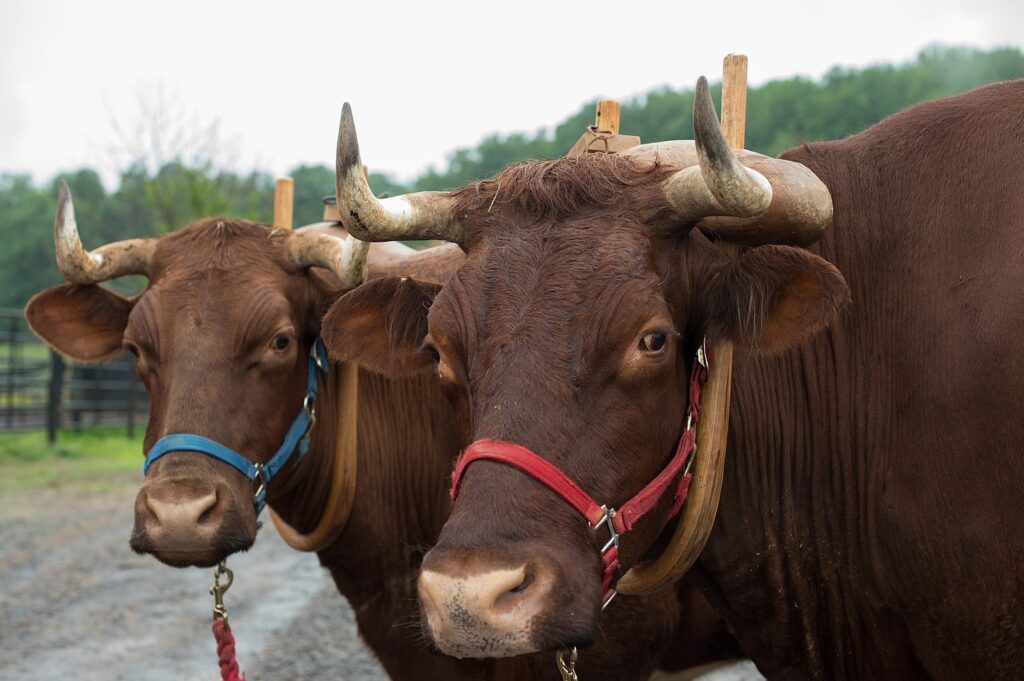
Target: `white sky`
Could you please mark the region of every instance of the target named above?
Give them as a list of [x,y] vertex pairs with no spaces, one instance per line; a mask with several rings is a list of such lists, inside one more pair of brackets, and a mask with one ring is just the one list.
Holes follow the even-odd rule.
[[113,179],[115,166],[106,150],[114,140],[112,115],[129,124],[137,114],[138,94],[161,86],[202,121],[220,120],[222,133],[234,142],[236,169],[259,167],[279,175],[300,162],[332,164],[339,111],[344,100],[353,104],[365,164],[407,180],[430,165],[440,165],[451,149],[474,144],[490,131],[534,130],[554,124],[596,95],[623,99],[661,84],[692,87],[698,75],[719,78],[722,58],[729,51],[749,54],[751,83],[798,74],[819,77],[833,64],[852,66],[911,59],[921,47],[937,42],[979,46],[1024,45],[1024,0],[767,0],[726,3],[679,0],[571,3],[557,0],[373,2],[280,2],[44,0],[0,0],[0,171],[30,172],[41,181],[62,170],[91,165]]

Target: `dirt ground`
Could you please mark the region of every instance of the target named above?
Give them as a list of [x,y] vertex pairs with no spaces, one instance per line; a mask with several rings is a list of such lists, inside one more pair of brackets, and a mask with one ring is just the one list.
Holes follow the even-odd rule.
[[[128,547],[135,487],[127,482],[113,491],[96,492],[47,489],[30,494],[19,493],[0,502],[0,679],[15,681],[99,680],[166,681],[218,681],[215,646],[209,626],[213,598],[207,593],[212,580],[212,569],[171,569],[148,557],[136,556]],[[313,556],[288,549],[267,521],[253,550],[228,561],[237,579],[225,598],[237,642],[239,664],[252,680],[316,678],[329,669],[331,678],[356,681],[375,681],[387,679],[374,657],[359,641],[350,609]]]
[[[50,489],[6,495],[0,502],[0,681],[119,681],[218,681],[214,639],[210,631],[212,569],[170,569],[150,557],[135,556],[128,547],[136,480],[126,476],[124,482],[104,491]],[[251,681],[324,678],[346,681],[381,681],[387,678],[372,654],[359,640],[351,610],[312,555],[292,551],[283,543],[268,520],[251,552],[232,557],[228,564],[235,572],[235,582],[226,597],[241,667]],[[707,681],[747,681],[761,678],[748,662],[701,678]]]

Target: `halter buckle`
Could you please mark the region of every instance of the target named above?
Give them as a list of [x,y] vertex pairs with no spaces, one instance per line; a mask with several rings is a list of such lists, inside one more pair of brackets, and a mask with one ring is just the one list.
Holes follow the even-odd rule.
[[612,521],[616,514],[616,510],[603,505],[601,507],[602,512],[602,516],[596,523],[591,526],[592,530],[596,532],[602,525],[606,525],[609,533],[609,539],[600,551],[602,555],[613,547],[619,547],[619,535],[614,528]]
[[265,466],[261,463],[256,463],[254,466],[253,482],[256,487],[254,494],[255,499],[260,499],[264,495],[266,490],[265,477]]

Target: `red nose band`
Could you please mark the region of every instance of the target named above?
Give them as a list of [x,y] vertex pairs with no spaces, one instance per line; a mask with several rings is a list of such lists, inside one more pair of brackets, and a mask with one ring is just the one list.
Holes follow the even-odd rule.
[[679,475],[668,519],[674,518],[684,503],[692,477],[687,465],[695,448],[695,426],[699,413],[700,391],[709,371],[703,344],[694,361],[691,374],[687,420],[673,457],[657,476],[618,509],[599,504],[558,468],[526,447],[510,442],[491,439],[480,439],[470,444],[459,457],[452,475],[451,499],[455,501],[465,469],[475,461],[483,459],[499,462],[517,469],[533,478],[551,490],[583,516],[592,529],[596,531],[603,524],[607,524],[610,538],[601,551],[604,567],[603,585],[605,607],[615,595],[613,582],[619,567],[618,558],[619,537],[633,528],[635,524],[655,506]]

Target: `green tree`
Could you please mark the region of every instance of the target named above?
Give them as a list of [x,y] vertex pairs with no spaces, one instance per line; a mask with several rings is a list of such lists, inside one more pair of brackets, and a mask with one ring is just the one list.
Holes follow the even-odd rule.
[[[108,194],[94,170],[84,169],[63,175],[37,188],[27,175],[0,175],[0,306],[22,306],[32,294],[61,281],[54,262],[52,234],[57,182],[64,178],[72,190],[84,243],[88,249],[116,239],[151,236],[185,226],[205,216],[219,215],[270,222],[274,185],[270,175],[257,171],[241,174],[221,169],[222,148],[216,124],[203,124],[158,94],[156,104],[142,102],[138,124],[122,133],[126,162],[116,190]],[[748,91],[747,147],[772,156],[803,141],[834,139],[853,134],[896,112],[921,101],[947,96],[990,82],[1024,77],[1024,53],[1011,47],[989,50],[942,46],[925,49],[910,63],[899,65],[880,64],[858,69],[833,67],[820,81],[799,77],[771,81]],[[373,191],[395,195],[414,190],[454,188],[491,175],[517,160],[555,158],[567,152],[593,118],[594,102],[587,103],[554,127],[531,131],[487,135],[478,145],[454,150],[441,168],[431,168],[406,186],[384,173],[372,172],[369,178]],[[692,138],[693,90],[660,87],[623,103],[622,130],[648,141]],[[334,193],[334,172],[325,165],[301,165],[290,172],[296,183],[295,224],[300,225],[321,221],[323,196]],[[139,287],[140,278],[114,284],[123,290]],[[717,98],[721,88],[713,86]]]

